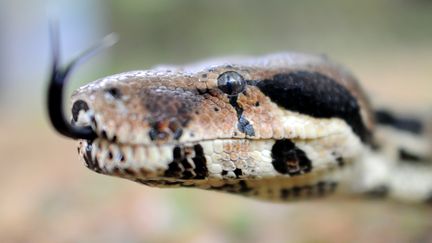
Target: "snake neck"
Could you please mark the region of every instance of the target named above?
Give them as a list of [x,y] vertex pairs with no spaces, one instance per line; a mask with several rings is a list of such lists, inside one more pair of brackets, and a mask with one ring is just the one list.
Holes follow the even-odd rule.
[[351,181],[351,192],[361,194],[373,198],[385,198],[394,199],[398,201],[411,202],[417,203],[420,202],[432,203],[432,137],[431,128],[432,120],[430,116],[411,116],[398,114],[387,110],[380,110],[375,113],[377,125],[375,131],[375,136],[376,146],[372,149],[366,149],[359,162],[355,166],[355,175]]

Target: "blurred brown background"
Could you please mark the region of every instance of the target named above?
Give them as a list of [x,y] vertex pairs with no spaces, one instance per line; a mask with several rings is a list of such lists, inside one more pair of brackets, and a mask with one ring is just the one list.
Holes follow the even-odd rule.
[[69,60],[85,48],[108,33],[115,32],[120,35],[120,42],[113,48],[81,66],[73,75],[71,89],[100,77],[122,71],[147,68],[160,63],[185,63],[212,56],[243,54],[257,55],[270,52],[292,50],[326,54],[349,67],[361,80],[375,103],[404,108],[425,109],[432,106],[432,1],[422,0],[345,1],[339,0],[308,1],[212,0],[184,0],[108,1],[98,0],[52,1],[48,0],[16,1],[0,0],[0,242],[308,242],[432,242],[432,209],[374,201],[348,201],[344,202],[324,201],[289,204],[272,204],[220,193],[181,189],[163,189],[149,188],[128,181],[96,174],[85,168],[76,153],[75,142],[59,136],[48,125],[44,108],[46,84],[50,69],[48,31],[48,16],[57,16],[61,25],[63,61]]

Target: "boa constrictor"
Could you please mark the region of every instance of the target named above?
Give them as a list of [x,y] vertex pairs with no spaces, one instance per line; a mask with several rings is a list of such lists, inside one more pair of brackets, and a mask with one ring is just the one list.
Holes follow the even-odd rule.
[[397,115],[386,110],[374,111],[357,81],[346,69],[323,56],[294,53],[283,53],[254,58],[226,58],[208,61],[186,66],[163,66],[148,70],[126,72],[99,79],[80,88],[73,93],[72,123],[63,114],[63,87],[70,70],[96,49],[109,43],[106,38],[101,46],[91,49],[64,68],[58,65],[58,41],[54,32],[54,65],[48,96],[48,107],[52,124],[62,134],[78,140],[78,152],[88,168],[98,173],[117,176],[151,186],[166,187],[191,187],[221,191],[269,200],[286,201],[323,197],[327,195],[385,197],[411,202],[432,202],[432,162],[430,126],[425,119]]

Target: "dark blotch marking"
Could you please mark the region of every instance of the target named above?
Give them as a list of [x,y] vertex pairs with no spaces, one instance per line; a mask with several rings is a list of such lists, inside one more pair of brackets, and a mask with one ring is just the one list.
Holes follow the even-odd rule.
[[79,113],[81,110],[88,111],[89,109],[88,105],[85,101],[81,100],[78,100],[73,104],[72,109],[72,115],[73,121],[77,121]]
[[170,138],[179,139],[183,133],[182,129],[186,127],[203,98],[201,95],[197,95],[198,91],[194,89],[186,90],[183,92],[169,88],[153,87],[155,88],[144,89],[139,92],[139,97],[142,97],[142,104],[148,112],[147,116],[145,119],[149,124],[151,128],[148,134],[152,141],[161,140],[166,140]]
[[192,179],[194,177],[194,173],[193,175],[192,171],[188,170],[187,170],[183,171],[183,173],[181,179]]
[[339,167],[344,167],[346,163],[343,157],[337,157],[336,160],[338,164]]
[[294,143],[287,139],[283,139],[276,141],[272,148],[272,156],[273,160],[272,163],[276,171],[282,174],[288,174],[292,176],[297,175],[303,174],[312,171],[312,166],[311,162],[304,152],[300,149],[296,147]]
[[389,194],[389,190],[388,186],[384,185],[380,185],[375,188],[371,189],[371,190],[366,192],[365,195],[370,198],[375,199],[380,199],[385,197]]
[[406,150],[401,148],[400,150],[399,148],[399,159],[403,162],[420,162],[426,159],[423,159],[419,156],[411,153],[407,151]]
[[120,162],[124,163],[125,161],[125,157],[123,153],[122,152],[118,152],[120,153],[119,158]]
[[85,148],[85,152],[83,156],[85,162],[87,167],[92,170],[98,173],[101,173],[102,171],[102,170],[99,166],[99,164],[97,159],[96,157],[93,161],[91,153],[92,151],[92,141],[87,141],[87,145]]
[[237,167],[234,171],[234,173],[236,176],[238,178],[243,175],[242,170],[238,168]]
[[360,137],[363,142],[369,143],[371,139],[371,134],[365,126],[360,115],[360,107],[355,97],[350,92],[350,91],[336,81],[324,75],[317,72],[299,71],[286,74],[275,74],[272,79],[256,82],[256,86],[275,103],[289,110],[319,118],[328,118],[337,117],[345,120],[347,124],[351,126],[354,132]]
[[239,118],[238,123],[238,127],[240,131],[240,132],[244,133],[249,136],[255,136],[254,128],[253,127],[247,119],[242,115]]
[[107,134],[105,130],[103,130],[102,129],[101,136],[103,139],[108,139],[108,138]]
[[182,168],[180,166],[177,162],[178,161],[174,161],[169,164],[168,165],[168,169],[165,171],[164,176],[169,177],[175,177],[179,178],[180,177],[182,172]]
[[192,169],[192,165],[190,164],[186,158],[185,158],[180,161],[184,169]]
[[164,176],[167,177],[173,177],[180,178],[183,171],[183,170],[180,166],[180,162],[182,159],[182,152],[180,147],[175,147],[173,150],[173,158],[174,158],[172,162],[168,164],[168,169],[164,172]]
[[192,159],[195,164],[195,171],[196,175],[195,179],[203,179],[208,176],[208,171],[205,158],[203,149],[201,145],[198,144],[194,146],[195,154],[195,155]]
[[[186,151],[187,149],[178,146],[173,149],[173,161],[168,164],[168,169],[164,172],[164,176],[177,178],[184,179],[204,179],[208,176],[208,172],[206,164],[206,160],[205,158],[203,149],[201,145],[197,144],[198,145],[194,145],[193,149],[195,152],[195,156],[191,158],[189,157],[190,153]],[[193,162],[195,166],[190,163]]]
[[253,127],[250,123],[243,115],[243,109],[238,105],[237,101],[238,97],[237,96],[233,96],[229,98],[229,101],[231,105],[236,110],[238,121],[238,128],[240,132],[244,133],[249,136],[255,136],[254,128]]
[[182,157],[181,152],[181,148],[179,147],[175,147],[173,150],[173,156],[174,160],[180,160]]
[[375,112],[375,116],[376,122],[382,125],[386,125],[403,131],[410,132],[414,134],[420,134],[422,133],[424,129],[423,124],[420,120],[416,118],[408,117],[397,116],[393,114],[389,111],[383,110],[379,110]]

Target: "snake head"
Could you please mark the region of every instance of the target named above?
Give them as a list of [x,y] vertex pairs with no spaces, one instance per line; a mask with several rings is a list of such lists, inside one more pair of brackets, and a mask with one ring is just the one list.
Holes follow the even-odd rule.
[[[324,82],[339,87],[328,78],[311,71],[298,73],[294,70],[283,70],[263,68],[231,61],[227,64],[197,64],[182,67],[172,66],[120,73],[99,79],[81,87],[72,94],[73,123],[83,127],[91,127],[97,137],[92,140],[79,140],[79,153],[89,168],[100,173],[117,176],[153,186],[191,186],[247,193],[252,193],[244,180],[301,176],[311,172],[313,168],[312,161],[320,161],[316,169],[336,166],[343,156],[345,162],[357,153],[360,143],[348,125],[341,119],[323,119],[284,108],[276,96],[288,92],[297,92],[298,89],[281,89],[276,94],[272,85],[298,85],[291,80],[310,82]],[[305,97],[298,93],[284,96],[292,101],[286,105],[298,106],[305,111],[316,103],[307,92]],[[337,112],[330,102],[331,107],[323,107],[330,112]],[[230,181],[228,188],[221,188],[226,181]],[[278,74],[282,72],[291,73],[285,77]],[[303,99],[300,103],[293,99]],[[336,89],[340,94],[344,90]],[[315,151],[308,154],[303,151]]]
[[[200,70],[196,72],[176,67],[158,68],[142,71],[132,71],[113,75],[92,82],[76,90],[72,95],[73,104],[72,109],[73,123],[83,127],[91,127],[97,135],[95,141],[82,140],[80,144],[80,154],[86,162],[87,166],[96,171],[136,179],[138,174],[148,181],[155,178],[176,179],[205,179],[209,174],[206,161],[210,161],[214,143],[220,144],[224,141],[257,137],[251,122],[247,121],[246,116],[256,112],[258,97],[246,97],[251,88],[246,86],[245,79],[235,85],[239,77],[227,77],[226,67],[217,71]],[[260,102],[265,103],[263,95]],[[252,98],[254,102],[248,102]]]
[[[51,122],[58,132],[68,137],[78,140],[78,152],[88,168],[99,173],[117,176],[153,186],[188,186],[225,191],[248,195],[263,195],[256,190],[270,191],[255,184],[264,181],[269,185],[278,185],[278,193],[270,195],[282,198],[286,197],[288,188],[303,188],[309,190],[311,182],[322,193],[325,184],[318,181],[319,177],[307,177],[312,173],[348,163],[360,150],[360,140],[365,132],[359,108],[363,103],[357,103],[349,85],[344,84],[351,77],[320,57],[298,54],[288,54],[249,59],[206,62],[182,67],[173,66],[126,72],[101,78],[79,88],[72,95],[72,122],[68,121],[62,109],[64,88],[68,76],[73,68],[96,51],[113,43],[112,37],[108,37],[85,52],[65,67],[59,67],[58,37],[53,31],[53,67],[48,96],[48,108]],[[301,177],[305,180],[290,180],[291,177]],[[334,190],[334,183],[329,183],[329,191]]]

